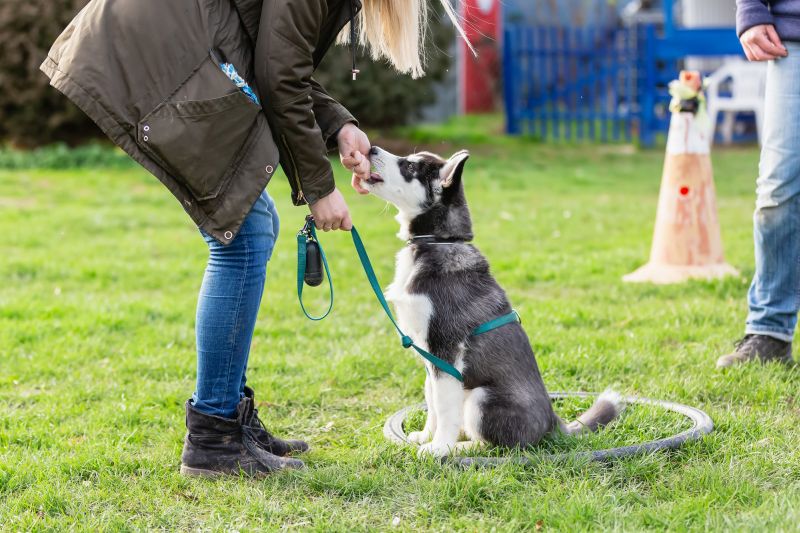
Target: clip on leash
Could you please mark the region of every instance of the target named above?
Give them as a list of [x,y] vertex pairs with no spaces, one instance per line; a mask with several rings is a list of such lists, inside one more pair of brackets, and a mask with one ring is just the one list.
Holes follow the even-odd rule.
[[[297,291],[301,308],[306,317],[314,321],[322,320],[329,315],[333,307],[334,297],[334,292],[328,264],[323,250],[318,241],[313,216],[308,215],[303,228],[297,233],[298,253]],[[302,296],[304,283],[316,288],[323,282],[323,267],[329,284],[330,298],[329,306],[326,312],[318,317],[311,316],[304,307]]]

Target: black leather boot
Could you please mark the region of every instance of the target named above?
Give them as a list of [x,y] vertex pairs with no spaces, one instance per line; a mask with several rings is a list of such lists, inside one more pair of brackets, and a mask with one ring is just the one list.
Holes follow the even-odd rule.
[[244,475],[258,477],[286,468],[303,468],[305,463],[296,459],[280,457],[268,452],[261,447],[252,429],[243,422],[253,416],[252,399],[244,398],[237,407],[238,415],[235,420],[206,414],[197,411],[188,400],[186,406],[186,417],[187,433],[182,454],[181,474],[192,476],[214,477],[224,475]]
[[253,406],[252,415],[249,419],[243,422],[252,429],[254,435],[264,449],[275,455],[282,456],[295,452],[305,452],[309,449],[309,445],[305,442],[301,440],[286,440],[275,437],[268,431],[258,415],[258,411],[255,407],[254,392],[250,387],[244,387],[245,398],[250,400]]

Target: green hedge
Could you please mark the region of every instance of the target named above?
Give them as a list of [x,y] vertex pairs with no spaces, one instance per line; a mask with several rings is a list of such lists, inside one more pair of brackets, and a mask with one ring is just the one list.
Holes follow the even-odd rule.
[[21,150],[5,148],[0,148],[0,170],[43,169],[103,168],[124,168],[135,167],[135,162],[125,152],[109,143],[101,143],[94,141],[75,148],[62,143],[53,144],[29,150]]
[[[341,102],[367,127],[392,127],[408,124],[418,118],[422,108],[435,102],[434,85],[444,77],[455,61],[445,52],[450,50],[454,35],[452,27],[440,21],[432,26],[429,36],[429,54],[425,77],[415,80],[407,76],[398,74],[385,63],[373,61],[359,50],[357,63],[360,73],[357,81],[352,81],[350,49],[337,46],[328,53],[315,76],[335,98]],[[442,21],[440,14],[435,19]]]
[[[87,0],[1,0],[0,5],[0,137],[0,142],[26,147],[32,147],[58,142],[74,145],[102,135],[97,127],[79,110],[57,91],[49,87],[47,79],[38,69],[52,43]],[[362,56],[358,61],[363,74],[357,83],[350,80],[350,51],[335,46],[317,73],[317,78],[367,126],[392,126],[406,123],[417,116],[420,108],[434,99],[432,85],[449,66],[450,59],[441,52],[432,54],[428,78],[416,81],[394,73],[387,65],[374,63]],[[447,49],[453,33],[444,27],[433,32],[438,48]]]
[[1,0],[0,5],[0,98],[0,140],[26,146],[34,146],[59,141],[73,144],[100,134],[98,130],[84,114],[56,91],[50,88],[48,80],[39,70],[39,66],[45,57],[50,45],[79,10],[86,4],[86,0]]

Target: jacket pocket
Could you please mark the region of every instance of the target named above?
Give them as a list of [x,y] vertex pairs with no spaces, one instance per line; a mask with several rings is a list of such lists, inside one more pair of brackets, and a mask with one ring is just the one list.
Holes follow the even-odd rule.
[[[232,174],[240,154],[262,109],[229,81],[229,94],[213,99],[168,101],[163,103],[138,123],[138,136],[139,144],[158,159],[170,173],[190,190],[197,200],[209,200],[219,195]],[[220,70],[219,75],[225,77]]]

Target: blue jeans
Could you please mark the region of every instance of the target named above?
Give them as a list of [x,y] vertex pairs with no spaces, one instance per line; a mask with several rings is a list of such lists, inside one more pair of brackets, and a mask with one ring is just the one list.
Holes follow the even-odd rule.
[[237,237],[225,247],[201,230],[210,253],[198,300],[196,320],[197,362],[197,384],[192,399],[193,406],[203,413],[230,418],[235,418],[237,405],[243,396],[249,352],[266,279],[266,266],[271,256],[279,230],[279,218],[273,201],[264,190],[246,218]]
[[755,260],[756,270],[748,295],[749,314],[747,318],[746,333],[763,334],[786,341],[792,340],[800,307],[800,43],[786,42],[788,57],[770,62],[767,76],[763,139],[757,186],[757,198],[754,219]]

